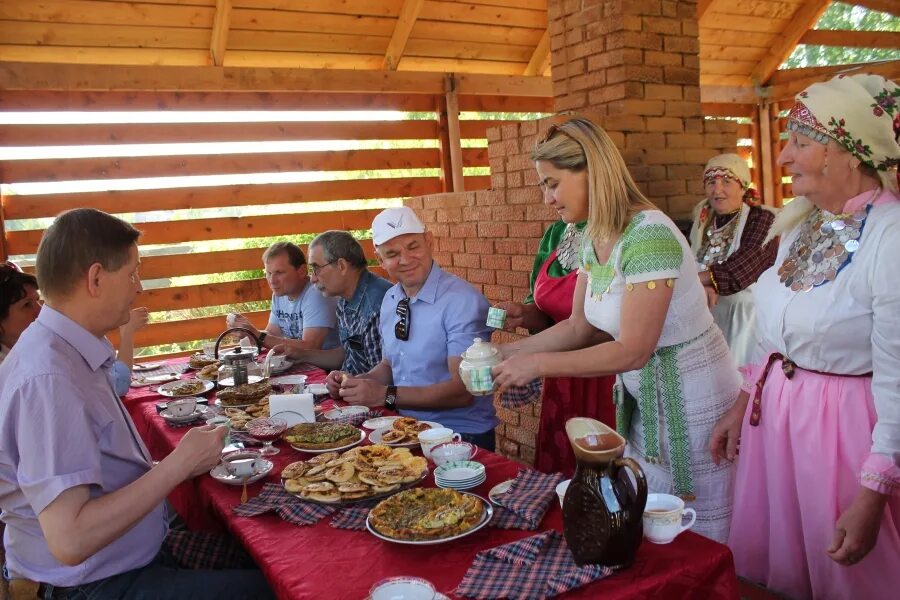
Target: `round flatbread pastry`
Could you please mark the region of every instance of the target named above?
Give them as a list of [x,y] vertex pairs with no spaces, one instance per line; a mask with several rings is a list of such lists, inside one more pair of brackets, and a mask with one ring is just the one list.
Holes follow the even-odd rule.
[[306,484],[296,479],[285,479],[283,483],[285,490],[289,492],[295,494],[302,494]]
[[339,456],[341,455],[337,452],[327,452],[315,456],[308,460],[309,463],[315,465],[325,464],[340,457]]
[[305,461],[298,461],[287,465],[282,471],[280,476],[284,479],[295,479],[303,476],[311,467],[311,465]]
[[408,434],[404,431],[394,429],[386,431],[382,434],[381,438],[383,442],[391,444],[395,443],[399,443],[405,440]]

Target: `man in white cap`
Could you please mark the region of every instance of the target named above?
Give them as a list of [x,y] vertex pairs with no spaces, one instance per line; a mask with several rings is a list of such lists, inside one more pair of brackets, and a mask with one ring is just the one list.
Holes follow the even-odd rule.
[[491,395],[474,397],[467,391],[458,374],[460,356],[473,342],[474,338],[490,339],[490,331],[485,324],[489,304],[485,297],[464,280],[442,270],[432,257],[433,236],[409,207],[384,209],[373,221],[373,239],[379,260],[391,278],[398,281],[385,295],[381,306],[380,323],[382,342],[382,361],[367,374],[343,379],[343,373],[333,371],[328,378],[329,390],[352,404],[374,407],[383,406],[420,420],[436,421],[460,434],[465,440],[491,450],[495,446],[494,429],[498,423]]

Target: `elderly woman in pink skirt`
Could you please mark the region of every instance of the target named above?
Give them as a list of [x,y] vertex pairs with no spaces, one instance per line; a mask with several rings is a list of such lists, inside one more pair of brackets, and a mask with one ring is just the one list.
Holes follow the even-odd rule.
[[778,160],[792,176],[795,198],[776,219],[769,236],[781,236],[776,263],[761,276],[754,291],[757,308],[757,324],[767,359],[748,369],[743,390],[734,408],[717,424],[709,445],[714,458],[738,461],[733,519],[729,540],[739,574],[795,599],[897,598],[900,588],[900,277],[900,201],[897,194],[896,166],[900,157],[900,89],[892,82],[872,75],[853,75],[813,85],[799,95],[788,120],[789,140]]

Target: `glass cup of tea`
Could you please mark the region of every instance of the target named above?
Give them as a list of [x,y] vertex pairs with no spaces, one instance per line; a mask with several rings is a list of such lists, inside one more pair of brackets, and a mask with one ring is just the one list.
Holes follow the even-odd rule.
[[263,447],[259,453],[264,456],[269,456],[280,453],[279,449],[273,446],[273,442],[280,438],[287,428],[287,423],[284,419],[277,417],[261,417],[250,421],[246,424],[245,429],[246,433],[255,439],[263,443]]

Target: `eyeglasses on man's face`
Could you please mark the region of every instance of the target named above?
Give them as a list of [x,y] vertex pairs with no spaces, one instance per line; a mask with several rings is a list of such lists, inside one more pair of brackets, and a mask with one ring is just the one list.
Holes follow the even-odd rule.
[[405,298],[399,302],[396,309],[396,314],[399,318],[399,320],[395,325],[394,333],[397,339],[403,341],[408,341],[410,333],[411,321],[410,298]]
[[336,263],[338,259],[336,259],[326,263],[322,265],[311,263],[308,265],[310,274],[315,276],[319,276],[321,270],[328,266],[332,265]]

